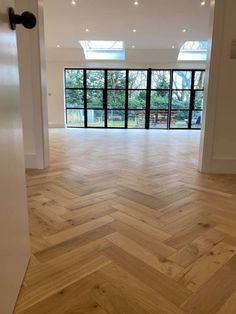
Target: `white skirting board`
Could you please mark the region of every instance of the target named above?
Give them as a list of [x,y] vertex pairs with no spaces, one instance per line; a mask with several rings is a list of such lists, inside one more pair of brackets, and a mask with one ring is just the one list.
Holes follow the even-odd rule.
[[25,163],[25,168],[28,169],[45,169],[44,163],[41,157],[43,156],[41,156],[37,157],[37,154],[31,153],[25,153],[24,157]]
[[37,169],[38,167],[37,157],[36,154],[25,154],[25,168],[28,169]]

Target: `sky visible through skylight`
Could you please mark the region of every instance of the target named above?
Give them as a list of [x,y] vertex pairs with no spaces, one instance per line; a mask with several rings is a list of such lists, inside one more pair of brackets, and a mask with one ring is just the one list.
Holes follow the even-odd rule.
[[80,43],[83,48],[85,54],[85,58],[88,60],[123,60],[125,59],[125,55],[124,42],[122,41],[103,41],[91,40],[89,41],[80,41]]
[[207,41],[188,41],[184,43],[185,44],[181,47],[180,52],[178,58],[179,61],[206,61],[207,59],[208,44]]
[[122,50],[124,48],[124,44],[123,41],[87,41],[86,43],[88,48],[92,50],[115,50]]

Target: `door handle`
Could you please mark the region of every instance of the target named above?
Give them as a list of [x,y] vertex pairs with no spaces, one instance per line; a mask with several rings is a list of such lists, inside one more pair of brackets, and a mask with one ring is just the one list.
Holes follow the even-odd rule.
[[22,24],[25,28],[30,29],[34,28],[36,25],[37,21],[35,16],[33,13],[26,11],[21,14],[22,15],[15,14],[14,10],[13,8],[9,8],[8,13],[9,13],[9,17],[10,25],[11,29],[14,30],[16,29],[16,24]]

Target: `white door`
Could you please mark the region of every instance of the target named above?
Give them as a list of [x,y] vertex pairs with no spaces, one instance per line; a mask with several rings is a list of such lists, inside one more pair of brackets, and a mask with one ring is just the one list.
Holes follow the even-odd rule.
[[20,111],[19,84],[16,41],[16,33],[9,28],[8,8],[13,7],[14,1],[10,0],[0,0],[0,314],[8,314],[12,313],[27,265],[30,253],[29,248],[29,238],[27,208],[23,151],[22,128]]

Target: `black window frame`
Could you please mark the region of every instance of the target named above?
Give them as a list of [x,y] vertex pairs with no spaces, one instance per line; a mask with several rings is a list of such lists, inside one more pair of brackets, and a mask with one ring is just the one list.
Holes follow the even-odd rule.
[[[171,69],[163,68],[159,69],[129,68],[130,69],[122,68],[70,68],[66,67],[64,70],[64,94],[65,108],[66,124],[68,128],[89,128],[130,129],[128,123],[129,111],[145,112],[145,124],[144,128],[133,128],[136,129],[151,129],[164,130],[168,129],[175,130],[199,130],[202,128],[193,127],[192,120],[194,112],[202,112],[204,109],[196,109],[195,106],[196,92],[204,92],[204,89],[195,89],[195,78],[196,72],[205,72],[205,69]],[[188,89],[177,89],[173,88],[173,77],[175,71],[187,71],[191,72],[191,87]],[[174,91],[181,91],[181,90],[190,92],[190,103],[188,109],[172,109],[172,99]],[[147,72],[147,80],[146,89],[142,88],[129,88],[129,71],[143,71]],[[83,91],[84,97],[84,108],[68,107],[66,101],[66,90],[79,90]],[[169,89],[152,88],[152,73],[155,71],[166,71],[170,73]],[[145,108],[141,109],[133,109],[129,107],[129,91],[146,91],[146,101]],[[108,108],[108,91],[112,90],[117,91],[123,91],[125,94],[125,105],[124,109],[118,108]],[[153,91],[161,92],[165,91],[169,93],[168,102],[168,108],[164,109],[155,109],[151,108],[151,97]],[[108,88],[108,71],[120,71],[125,72],[125,76],[126,80],[125,84],[125,88]],[[104,71],[104,88],[91,88],[87,86],[87,71]],[[66,70],[76,70],[83,71],[83,87],[67,87],[66,80]],[[87,94],[89,90],[103,90],[103,108],[97,108],[88,107]],[[188,111],[188,126],[185,128],[180,128],[171,126],[171,118],[173,112],[179,110],[184,111]],[[88,126],[88,110],[104,110],[104,126]],[[68,110],[84,110],[84,126],[76,126],[68,125]],[[123,112],[125,117],[124,127],[119,127],[109,126],[108,112],[112,110]],[[150,115],[151,115],[153,111],[164,112],[167,116],[167,123],[166,127],[151,127]]]

